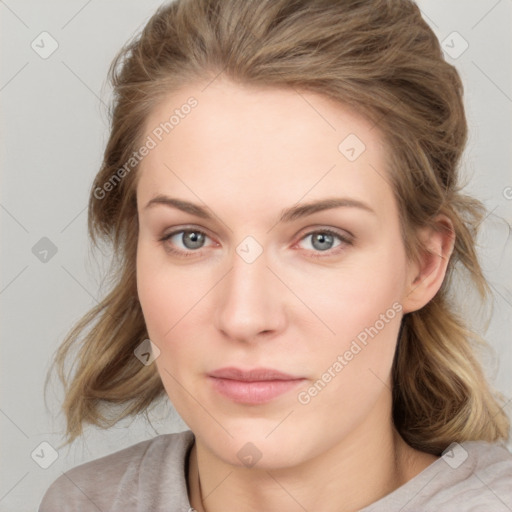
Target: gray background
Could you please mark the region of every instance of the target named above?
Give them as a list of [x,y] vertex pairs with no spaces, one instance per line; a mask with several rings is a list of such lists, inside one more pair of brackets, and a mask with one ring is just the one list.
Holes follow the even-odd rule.
[[[111,94],[105,80],[110,61],[125,41],[140,29],[161,2],[125,0],[57,0],[52,2],[0,0],[2,55],[0,77],[0,94],[2,109],[2,185],[0,201],[0,217],[2,229],[0,295],[2,314],[0,435],[1,439],[0,511],[34,511],[47,487],[66,469],[162,433],[180,431],[187,427],[167,403],[162,403],[151,416],[155,431],[140,418],[123,422],[106,432],[89,427],[82,439],[58,452],[58,458],[45,470],[30,456],[44,441],[55,447],[63,440],[64,419],[58,408],[63,394],[55,379],[46,410],[43,395],[43,382],[53,353],[69,329],[101,297],[101,273],[107,259],[91,257],[86,232],[86,205],[91,181],[98,170],[108,133],[107,109]],[[463,171],[471,180],[467,190],[486,203],[490,213],[483,224],[480,255],[495,294],[494,312],[485,335],[496,352],[496,361],[485,358],[488,376],[509,401],[506,410],[512,414],[512,346],[510,342],[512,307],[512,246],[505,220],[511,223],[512,211],[511,136],[512,132],[511,51],[512,0],[429,0],[418,2],[426,19],[451,55],[446,58],[457,66],[465,83],[467,112],[471,133]],[[43,50],[51,48],[49,36],[38,36],[45,30],[59,44],[56,51],[44,60],[30,45],[46,37]],[[32,249],[44,236],[51,240],[58,252],[48,253],[46,262],[40,260]],[[467,318],[484,334],[483,314],[468,307]],[[52,451],[43,445],[44,457],[37,459],[42,464]],[[459,57],[465,40],[469,46]]]

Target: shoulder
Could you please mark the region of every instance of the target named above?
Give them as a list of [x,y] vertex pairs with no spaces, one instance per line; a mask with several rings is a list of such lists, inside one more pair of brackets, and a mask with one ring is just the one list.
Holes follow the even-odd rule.
[[[194,440],[193,433],[189,430],[180,433],[164,434],[77,466],[65,472],[54,481],[47,490],[39,506],[39,512],[45,512],[101,510],[112,510],[118,507],[128,507],[134,504],[134,511],[140,495],[159,495],[159,487],[163,487],[165,482],[166,491],[175,494],[182,493],[184,483],[184,467],[186,455]],[[170,488],[168,484],[174,484],[175,488]]]
[[512,455],[504,445],[482,441],[467,441],[460,443],[453,443],[445,450],[440,458],[408,482],[380,500],[365,508],[363,512],[380,512],[398,509],[404,512],[420,511],[425,512],[452,512],[463,510],[467,512],[486,512],[490,510],[494,512],[510,512],[512,508]]
[[445,464],[444,470],[440,475],[450,484],[440,490],[440,496],[452,503],[461,502],[465,504],[468,511],[479,510],[483,509],[497,511],[510,511],[512,504],[512,453],[502,444],[481,441],[470,441],[459,444],[454,443],[444,452],[443,457]]

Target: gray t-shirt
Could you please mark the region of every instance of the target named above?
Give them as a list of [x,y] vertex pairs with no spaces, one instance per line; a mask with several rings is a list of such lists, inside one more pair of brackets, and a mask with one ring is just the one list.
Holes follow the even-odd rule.
[[[188,456],[194,440],[194,434],[188,430],[180,433],[161,435],[75,467],[64,473],[51,484],[40,503],[38,512],[192,512],[187,493],[186,474]],[[512,455],[504,446],[480,441],[470,441],[459,444],[453,443],[441,457],[405,484],[386,496],[361,510],[363,512],[512,512]]]

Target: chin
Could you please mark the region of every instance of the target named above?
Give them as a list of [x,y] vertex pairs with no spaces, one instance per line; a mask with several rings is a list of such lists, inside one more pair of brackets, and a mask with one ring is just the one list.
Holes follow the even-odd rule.
[[289,435],[287,431],[283,429],[278,436],[277,432],[268,433],[277,426],[274,421],[269,429],[266,421],[261,428],[255,428],[254,424],[255,420],[251,419],[251,426],[231,428],[225,425],[233,436],[223,435],[221,440],[217,435],[211,439],[208,434],[204,437],[198,432],[195,437],[202,437],[202,441],[215,456],[230,465],[240,468],[270,470],[294,466],[301,463],[306,457],[304,439],[308,437],[299,433],[295,427],[293,431],[293,436]]

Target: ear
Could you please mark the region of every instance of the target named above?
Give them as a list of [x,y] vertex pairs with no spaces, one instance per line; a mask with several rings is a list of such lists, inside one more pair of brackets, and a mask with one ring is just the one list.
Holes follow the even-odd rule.
[[449,260],[452,254],[455,242],[455,234],[452,222],[446,215],[440,214],[435,219],[435,227],[427,227],[419,230],[418,236],[422,243],[423,247],[418,261],[409,262],[407,280],[402,303],[404,314],[421,309],[425,305],[433,298],[441,287],[445,276]]

